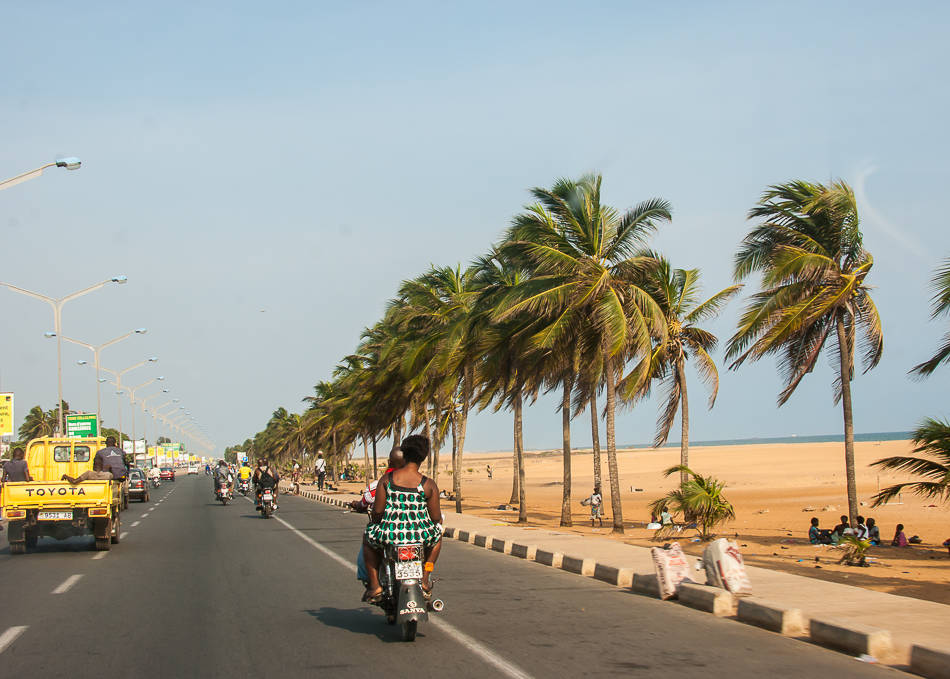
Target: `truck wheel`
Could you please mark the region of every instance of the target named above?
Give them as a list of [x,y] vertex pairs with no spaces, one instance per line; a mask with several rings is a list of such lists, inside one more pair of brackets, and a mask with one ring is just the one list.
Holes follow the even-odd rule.
[[10,542],[10,551],[11,555],[20,555],[26,553],[26,545],[24,541]]
[[110,538],[110,544],[118,544],[120,541],[120,536],[121,524],[120,517],[117,513],[112,524],[113,532]]
[[111,547],[110,538],[101,539],[96,537],[95,547],[97,551],[109,551]]

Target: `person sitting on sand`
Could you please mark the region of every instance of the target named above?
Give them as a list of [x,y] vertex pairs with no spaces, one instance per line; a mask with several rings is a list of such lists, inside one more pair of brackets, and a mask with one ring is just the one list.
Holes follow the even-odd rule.
[[840,518],[840,523],[833,528],[832,535],[832,540],[833,544],[837,545],[843,535],[848,534],[853,534],[853,532],[849,525],[849,517],[843,514]]
[[873,518],[867,518],[867,538],[873,546],[878,546],[881,544],[880,531]]
[[868,528],[865,523],[865,518],[859,515],[857,518],[856,535],[859,539],[863,540],[867,539],[868,533]]
[[672,516],[669,511],[667,507],[663,507],[660,516],[660,522],[663,527],[669,526],[673,526],[673,521]]
[[897,524],[894,537],[891,544],[892,546],[901,547],[908,547],[909,543],[903,531],[905,526],[902,524]]
[[819,520],[817,517],[813,517],[810,522],[811,524],[808,533],[809,540],[811,544],[820,544],[820,539]]
[[948,555],[950,555],[950,538],[949,538],[943,542],[942,545],[948,548]]

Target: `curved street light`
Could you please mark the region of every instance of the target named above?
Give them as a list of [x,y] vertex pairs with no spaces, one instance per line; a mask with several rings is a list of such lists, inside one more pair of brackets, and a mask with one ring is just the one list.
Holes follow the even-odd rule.
[[73,157],[68,157],[44,165],[38,168],[0,182],[0,190],[6,189],[18,184],[40,176],[44,170],[54,166],[64,168],[68,170],[75,170],[80,168],[81,162],[79,158]]
[[[101,421],[101,402],[100,385],[102,381],[100,374],[100,355],[102,350],[108,347],[118,343],[136,334],[147,334],[147,328],[137,328],[120,336],[98,345],[94,345],[67,337],[61,338],[66,341],[86,348],[92,351],[94,355],[94,364],[96,369],[97,389],[97,421]],[[76,361],[80,365],[86,365],[86,361]],[[97,430],[101,428],[101,424],[97,424]]]
[[54,332],[43,333],[49,338],[57,337],[58,400],[57,408],[58,412],[58,422],[59,436],[64,434],[64,419],[62,409],[62,351],[61,311],[66,302],[70,301],[102,287],[111,282],[122,284],[127,283],[127,276],[121,275],[106,280],[60,298],[54,298],[38,293],[20,288],[8,283],[0,282],[0,286],[4,286],[12,291],[47,302],[52,306],[54,313]]

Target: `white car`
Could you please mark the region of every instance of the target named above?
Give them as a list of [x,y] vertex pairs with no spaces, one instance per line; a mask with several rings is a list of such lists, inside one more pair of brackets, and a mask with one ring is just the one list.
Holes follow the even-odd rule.
[[190,475],[198,475],[198,466],[196,465],[191,465],[188,467],[187,474]]

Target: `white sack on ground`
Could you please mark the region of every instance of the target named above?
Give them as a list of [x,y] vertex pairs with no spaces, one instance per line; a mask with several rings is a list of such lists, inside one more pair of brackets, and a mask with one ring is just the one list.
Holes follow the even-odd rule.
[[680,585],[683,581],[691,582],[688,563],[679,543],[673,542],[668,549],[651,548],[651,555],[653,559],[657,580],[660,598],[665,600],[675,596]]
[[708,585],[719,587],[735,594],[751,594],[751,586],[743,560],[737,543],[720,537],[711,543],[704,550],[703,559]]

